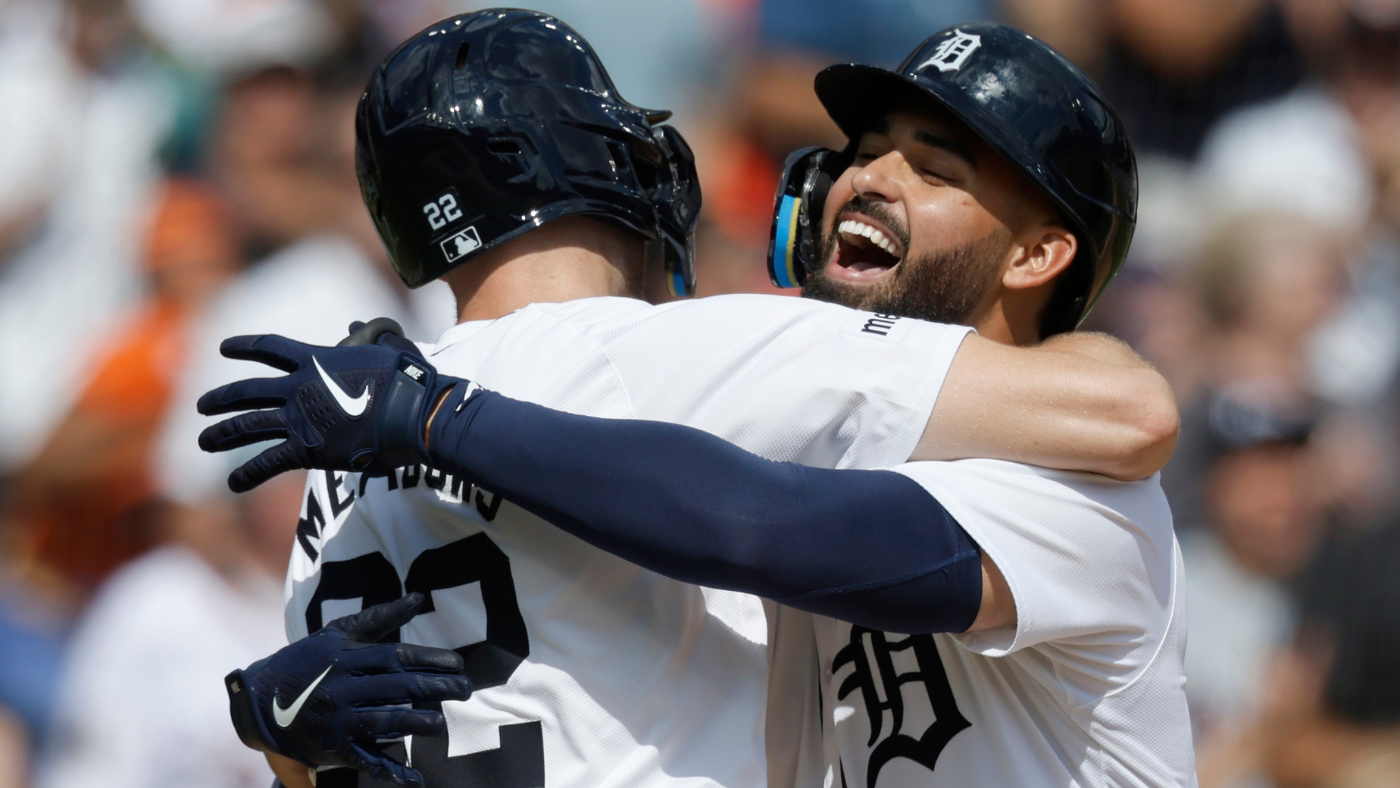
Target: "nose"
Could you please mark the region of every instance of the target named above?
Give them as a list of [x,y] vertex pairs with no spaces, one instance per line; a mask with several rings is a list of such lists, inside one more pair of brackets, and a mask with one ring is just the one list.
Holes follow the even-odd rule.
[[902,156],[898,151],[892,151],[867,163],[856,172],[852,180],[852,188],[856,195],[868,201],[877,202],[896,202],[899,196],[896,173],[905,165]]

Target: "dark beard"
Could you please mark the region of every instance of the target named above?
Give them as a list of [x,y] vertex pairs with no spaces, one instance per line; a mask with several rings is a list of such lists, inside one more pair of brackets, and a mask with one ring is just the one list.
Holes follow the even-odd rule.
[[958,248],[902,261],[893,271],[871,286],[860,286],[831,279],[825,274],[825,265],[831,261],[838,235],[833,231],[823,244],[822,269],[809,272],[802,291],[802,297],[829,302],[860,310],[949,324],[966,324],[994,282],[1010,240],[1006,230],[1000,229]]

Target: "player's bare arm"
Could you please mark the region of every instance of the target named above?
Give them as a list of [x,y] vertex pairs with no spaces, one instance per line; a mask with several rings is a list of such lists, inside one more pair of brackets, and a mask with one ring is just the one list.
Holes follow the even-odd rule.
[[1180,423],[1174,396],[1166,380],[1120,341],[1101,334],[1064,333],[1036,346],[1022,349],[975,336],[967,337],[955,358],[925,432],[911,460],[943,460],[989,457],[1054,468],[1095,472],[1120,480],[1142,479],[1161,469],[1175,448]]

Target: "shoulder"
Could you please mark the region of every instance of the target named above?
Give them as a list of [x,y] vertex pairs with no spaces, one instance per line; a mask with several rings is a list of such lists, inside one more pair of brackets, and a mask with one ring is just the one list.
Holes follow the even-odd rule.
[[996,563],[1008,583],[1017,608],[1017,630],[996,630],[959,636],[959,643],[993,656],[1049,641],[1081,646],[1094,654],[1091,660],[1140,659],[1164,633],[1172,617],[1179,565],[1170,511],[1155,476],[1139,482],[1119,482],[1092,474],[1057,471],[1009,462],[986,460],[908,463],[894,469],[919,483],[934,497]]
[[910,462],[892,469],[911,478],[942,499],[992,509],[1047,514],[1070,510],[1119,522],[1129,522],[1170,534],[1172,524],[1170,511],[1157,474],[1140,481],[1123,482],[1093,473],[1064,471],[999,460],[974,459],[946,462]]
[[611,353],[595,332],[596,326],[609,320],[624,320],[627,314],[650,308],[646,303],[627,299],[591,299],[561,304],[533,304],[496,319],[458,324],[444,333],[435,346],[429,349],[428,358],[441,372],[467,378],[503,395],[572,412],[604,417],[627,417],[632,415],[625,390],[614,367]]
[[847,307],[806,298],[760,294],[731,294],[672,302],[654,306],[644,305],[625,310],[603,305],[587,309],[576,306],[566,317],[563,310],[551,310],[604,346],[640,346],[650,353],[655,343],[663,342],[674,351],[704,354],[764,349],[781,354],[819,348],[845,350],[858,354],[873,351],[885,354],[905,352],[926,353],[948,342],[960,343],[968,328],[851,309]]
[[919,483],[988,551],[1005,571],[1015,571],[1009,564],[1018,563],[1036,574],[1079,566],[1092,569],[1096,579],[1133,576],[1162,595],[1171,584],[1177,547],[1170,509],[1156,475],[1142,481],[1122,482],[1094,474],[1062,471],[997,460],[965,460],[961,461],[908,463],[894,469]]
[[549,318],[604,338],[634,328],[664,324],[705,323],[718,328],[726,324],[760,324],[800,315],[849,313],[844,307],[791,297],[751,294],[734,294],[680,300],[654,305],[631,298],[607,297],[582,299],[556,304],[535,304],[517,313],[523,317]]

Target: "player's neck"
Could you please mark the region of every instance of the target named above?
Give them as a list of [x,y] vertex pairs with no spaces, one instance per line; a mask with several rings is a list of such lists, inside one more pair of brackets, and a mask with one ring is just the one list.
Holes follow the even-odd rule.
[[557,303],[583,298],[607,296],[641,296],[644,243],[611,226],[580,217],[566,217],[533,230],[454,269],[444,277],[457,299],[458,322],[495,319],[534,303]]
[[1036,345],[1041,341],[1039,319],[1049,293],[1038,290],[1013,290],[1003,288],[974,313],[969,323],[983,337],[1006,345],[1025,346]]

